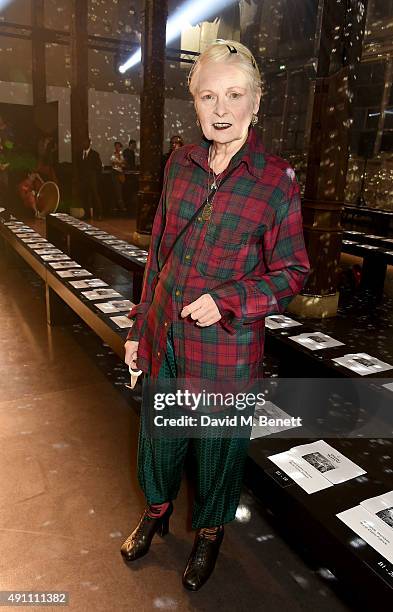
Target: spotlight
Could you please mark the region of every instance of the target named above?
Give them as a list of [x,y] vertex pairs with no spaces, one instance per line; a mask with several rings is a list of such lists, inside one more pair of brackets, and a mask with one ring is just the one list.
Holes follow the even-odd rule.
[[[189,0],[176,10],[175,14],[167,20],[166,41],[167,44],[175,39],[188,24],[196,24],[206,19],[228,5],[233,4],[235,0]],[[141,49],[139,49],[123,64],[119,68],[119,72],[123,74],[141,61]]]

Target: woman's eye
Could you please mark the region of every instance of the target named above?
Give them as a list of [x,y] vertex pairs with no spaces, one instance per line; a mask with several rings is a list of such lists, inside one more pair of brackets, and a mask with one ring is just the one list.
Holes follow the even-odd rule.
[[201,97],[203,98],[201,99],[206,100],[210,100],[212,99],[212,95],[211,94],[207,94]]
[[231,92],[230,97],[233,99],[237,99],[242,95],[239,93],[235,92]]

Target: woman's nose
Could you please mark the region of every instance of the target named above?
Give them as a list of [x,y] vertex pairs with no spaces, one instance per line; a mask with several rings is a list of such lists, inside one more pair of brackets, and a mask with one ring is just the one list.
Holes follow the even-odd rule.
[[226,105],[224,99],[217,98],[216,104],[215,107],[215,113],[221,117],[225,115],[227,111],[226,110]]

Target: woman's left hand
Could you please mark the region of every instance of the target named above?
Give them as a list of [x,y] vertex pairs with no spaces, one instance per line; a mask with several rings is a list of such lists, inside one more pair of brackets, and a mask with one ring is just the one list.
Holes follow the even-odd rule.
[[222,316],[214,300],[210,294],[203,294],[196,300],[185,306],[180,313],[183,318],[190,315],[192,319],[196,320],[196,324],[200,326],[208,326],[213,324],[220,320]]

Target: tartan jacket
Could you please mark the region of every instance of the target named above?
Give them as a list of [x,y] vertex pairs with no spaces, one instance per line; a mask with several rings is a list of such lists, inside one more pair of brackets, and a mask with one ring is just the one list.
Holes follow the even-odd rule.
[[[283,312],[294,296],[302,289],[310,268],[303,235],[299,187],[293,170],[284,159],[266,152],[254,128],[250,127],[247,141],[233,157],[223,173],[213,201],[213,211],[209,220],[204,221],[200,214],[179,240],[165,263],[166,256],[177,235],[201,205],[207,194],[208,160],[209,141],[204,139],[199,145],[186,145],[173,152],[165,167],[163,190],[153,223],[151,241],[144,276],[140,303],[134,306],[127,316],[135,321],[126,338],[139,341],[136,365],[153,377],[157,376],[166,348],[168,330],[172,324],[178,378],[196,377],[216,380],[261,378],[264,348],[265,316]],[[206,293],[212,296],[222,316],[216,324],[200,328],[191,317],[181,318],[180,313],[183,307]]]

